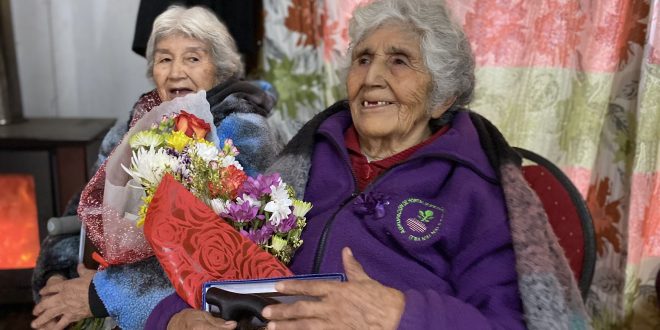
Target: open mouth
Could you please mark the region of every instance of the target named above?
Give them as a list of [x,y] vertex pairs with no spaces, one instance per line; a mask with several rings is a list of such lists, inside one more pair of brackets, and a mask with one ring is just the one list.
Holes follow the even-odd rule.
[[184,96],[190,93],[195,92],[191,89],[187,88],[172,88],[168,90],[169,93],[171,98],[175,98],[180,96]]
[[366,108],[372,108],[385,106],[393,104],[393,102],[385,101],[366,101],[366,100],[362,102],[363,107]]

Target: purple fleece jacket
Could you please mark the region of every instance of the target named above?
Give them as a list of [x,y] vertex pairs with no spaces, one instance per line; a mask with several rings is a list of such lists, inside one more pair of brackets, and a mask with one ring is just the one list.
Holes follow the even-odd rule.
[[[467,113],[458,112],[448,131],[436,141],[419,149],[405,162],[394,166],[378,178],[361,193],[357,191],[344,141],[344,133],[351,123],[350,113],[343,110],[324,121],[317,132],[304,199],[313,204],[303,236],[304,242],[289,266],[295,274],[342,272],[341,249],[347,245],[370,276],[384,285],[398,289],[405,294],[405,308],[399,329],[525,329],[519,295],[514,253],[503,194],[496,175],[479,142],[479,137]],[[159,306],[150,318],[168,318],[172,315]]]
[[405,292],[406,306],[400,325],[400,329],[524,329],[518,289],[514,254],[503,194],[467,113],[458,113],[447,132],[434,142],[419,149],[404,163],[394,166],[368,186],[363,193],[354,198],[356,187],[344,141],[344,133],[351,123],[350,112],[343,111],[327,119],[318,130],[305,197],[314,206],[308,215],[309,222],[302,236],[304,242],[289,266],[296,274],[343,271],[341,248],[348,246],[370,276],[381,283]]

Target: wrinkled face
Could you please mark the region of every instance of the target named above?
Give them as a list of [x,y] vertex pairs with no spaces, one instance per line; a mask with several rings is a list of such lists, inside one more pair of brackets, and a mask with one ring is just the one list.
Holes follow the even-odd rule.
[[[353,122],[362,139],[397,139],[405,137],[414,132],[418,133],[427,130],[423,135],[430,135],[428,124],[431,117],[427,112],[429,108],[428,101],[431,88],[431,76],[423,62],[418,35],[410,29],[399,24],[390,23],[375,29],[353,48],[352,61],[347,80],[347,88]],[[440,114],[432,116],[437,118]]]
[[153,78],[159,95],[163,101],[168,101],[177,97],[202,90],[210,90],[216,83],[216,69],[211,57],[208,46],[204,43],[198,40],[180,35],[173,35],[162,39],[157,42],[154,48],[154,55]]

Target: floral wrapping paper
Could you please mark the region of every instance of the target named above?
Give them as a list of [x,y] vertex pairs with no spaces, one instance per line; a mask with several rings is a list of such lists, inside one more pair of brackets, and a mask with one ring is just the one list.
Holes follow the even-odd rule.
[[187,189],[168,174],[162,180],[149,207],[145,222],[144,231],[146,238],[153,248],[155,254],[178,294],[190,305],[199,309],[201,305],[203,283],[211,280],[252,279],[289,276],[294,274],[273,256],[242,235],[233,227],[222,219],[209,207],[190,193]]

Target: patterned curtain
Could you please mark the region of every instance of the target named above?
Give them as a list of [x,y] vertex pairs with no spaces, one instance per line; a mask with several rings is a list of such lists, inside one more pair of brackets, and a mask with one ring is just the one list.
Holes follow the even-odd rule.
[[264,0],[264,23],[265,29],[263,47],[263,62],[264,78],[274,85],[279,94],[277,110],[270,120],[286,138],[292,137],[300,126],[314,115],[336,101],[345,97],[345,89],[337,74],[338,63],[342,60],[348,46],[348,21],[353,8],[363,0],[338,0],[334,1],[314,0]]
[[[483,114],[497,125],[512,144],[540,153],[560,166],[570,177],[587,200],[596,228],[598,259],[593,282],[587,303],[596,329],[660,329],[660,314],[654,289],[655,278],[660,266],[660,0],[447,0],[458,22],[462,23],[471,41],[477,62],[477,88],[471,108]],[[335,71],[347,46],[347,20],[359,0],[265,0],[264,70],[269,81],[273,82],[280,94],[275,124],[293,134],[300,124],[342,96],[345,90]]]

